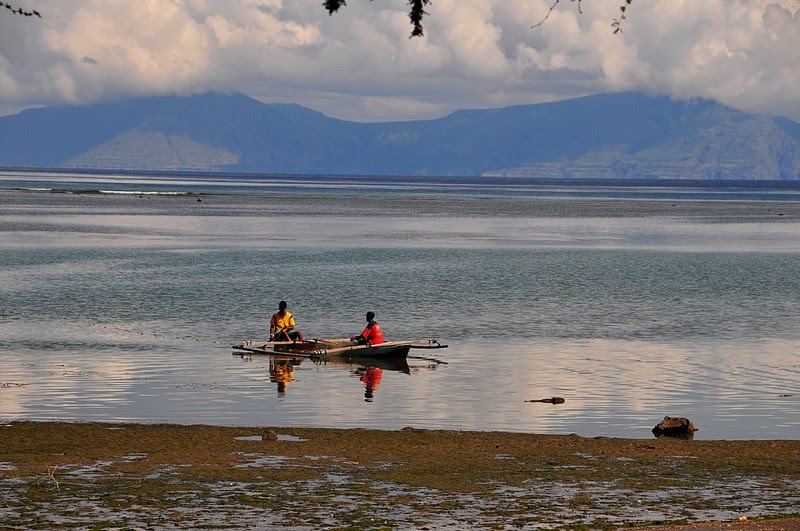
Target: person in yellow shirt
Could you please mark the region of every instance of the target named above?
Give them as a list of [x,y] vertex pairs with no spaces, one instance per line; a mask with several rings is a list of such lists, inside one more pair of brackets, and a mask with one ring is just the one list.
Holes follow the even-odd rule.
[[287,305],[286,301],[280,301],[279,306],[279,311],[273,315],[270,321],[270,341],[304,341],[303,335],[299,330],[295,330],[295,321],[293,316],[287,309]]

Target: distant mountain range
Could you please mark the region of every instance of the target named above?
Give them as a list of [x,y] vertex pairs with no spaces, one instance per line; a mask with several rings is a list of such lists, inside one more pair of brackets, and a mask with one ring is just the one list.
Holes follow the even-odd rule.
[[93,105],[37,108],[0,118],[0,166],[54,168],[316,173],[397,175],[488,175],[581,178],[614,178],[799,180],[800,176],[800,124],[789,119],[747,114],[706,99],[682,101],[633,93],[602,94],[552,103],[479,110],[460,110],[440,119],[381,123],[357,123],[335,119],[295,104],[263,104],[242,94],[153,97]]

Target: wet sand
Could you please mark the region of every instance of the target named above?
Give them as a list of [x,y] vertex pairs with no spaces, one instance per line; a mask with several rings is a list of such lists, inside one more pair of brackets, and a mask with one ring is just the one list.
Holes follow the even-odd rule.
[[461,529],[466,528],[548,528],[565,527],[608,528],[639,526],[704,526],[714,528],[800,529],[800,441],[697,441],[667,438],[642,440],[491,432],[471,432],[406,429],[396,431],[206,426],[16,422],[0,426],[0,520],[5,528],[102,527],[232,527]]

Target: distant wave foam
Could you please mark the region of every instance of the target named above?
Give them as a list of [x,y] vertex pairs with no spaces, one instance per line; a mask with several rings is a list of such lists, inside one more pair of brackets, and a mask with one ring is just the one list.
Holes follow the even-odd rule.
[[98,190],[98,192],[102,194],[125,195],[156,195],[173,196],[192,195],[191,192],[167,191],[137,191],[115,190]]

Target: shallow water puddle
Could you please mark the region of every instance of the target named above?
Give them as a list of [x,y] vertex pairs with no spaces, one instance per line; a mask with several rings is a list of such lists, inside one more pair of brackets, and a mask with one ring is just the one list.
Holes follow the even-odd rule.
[[[306,442],[309,440],[303,438],[292,435],[286,434],[277,434],[277,441],[294,442]],[[254,435],[252,436],[240,436],[234,437],[235,440],[240,441],[250,441],[259,442],[264,441],[263,435]]]
[[[700,487],[673,487],[649,491],[638,491],[622,488],[615,481],[580,484],[532,481],[519,487],[497,482],[489,493],[447,493],[439,490],[371,480],[356,469],[340,468],[341,463],[334,463],[322,479],[272,482],[266,480],[217,482],[182,491],[169,492],[166,498],[181,505],[166,512],[133,502],[128,508],[110,508],[99,499],[85,500],[62,489],[55,500],[39,500],[32,506],[12,495],[0,515],[11,519],[36,517],[48,525],[76,525],[101,522],[115,522],[132,527],[146,527],[152,525],[261,527],[278,523],[289,529],[348,526],[369,527],[381,525],[438,528],[509,526],[548,529],[576,523],[602,523],[613,525],[681,518],[692,520],[734,520],[742,516],[785,511],[800,504],[800,483],[776,479],[773,483],[743,476],[733,494],[729,484],[713,483]],[[288,457],[257,454],[241,454],[251,460],[238,466],[281,466],[289,461]],[[102,470],[106,461],[76,469],[73,474]],[[11,486],[11,480],[0,479],[0,486]]]
[[260,435],[256,435],[252,436],[242,436],[234,437],[235,440],[242,441],[263,441],[263,437]]
[[60,465],[56,468],[59,472],[63,471],[64,475],[73,478],[91,479],[104,478],[121,475],[118,473],[112,474],[104,470],[116,463],[113,461],[98,461],[93,464],[78,467],[73,469],[76,465]]
[[130,454],[122,457],[123,462],[132,462],[145,459],[150,455],[146,453],[133,453],[135,454]]
[[326,465],[324,463],[310,465],[306,463],[313,462],[322,462],[322,461],[346,465],[357,465],[358,463],[345,460],[341,458],[332,456],[312,456],[294,457],[267,455],[259,453],[255,453],[233,452],[234,454],[250,460],[245,462],[241,462],[235,465],[234,468],[249,468],[253,467],[276,468],[287,466],[303,468],[319,468]]
[[235,464],[233,468],[279,468],[286,465],[290,458],[283,456],[270,456],[262,454],[246,454],[237,452],[237,454],[250,460]]
[[306,442],[309,440],[303,438],[287,434],[278,434],[278,441],[299,442]]

